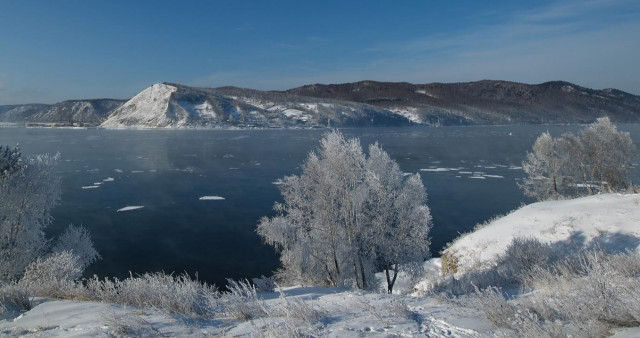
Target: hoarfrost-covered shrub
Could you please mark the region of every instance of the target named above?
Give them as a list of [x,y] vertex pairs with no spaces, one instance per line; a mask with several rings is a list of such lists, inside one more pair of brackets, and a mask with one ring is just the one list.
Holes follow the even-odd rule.
[[504,253],[499,260],[498,267],[498,272],[506,278],[519,281],[520,282],[527,278],[528,275],[535,267],[546,266],[557,258],[553,248],[549,245],[541,242],[533,238],[514,238]]
[[26,268],[24,275],[20,282],[23,285],[31,292],[38,296],[60,297],[71,294],[76,287],[75,281],[81,277],[83,271],[83,267],[78,257],[70,252],[66,251],[55,253],[44,259],[38,258]]
[[538,267],[547,267],[558,259],[557,249],[534,238],[514,238],[503,254],[499,256],[491,267],[482,269],[473,269],[457,275],[449,275],[434,282],[431,290],[424,291],[440,292],[452,295],[461,295],[473,292],[478,289],[485,289],[491,287],[524,286],[530,281],[530,274]]
[[252,278],[252,282],[258,292],[274,292],[275,289],[277,285],[276,286],[276,281],[275,277],[271,276],[266,278],[263,274],[260,278]]
[[535,336],[575,336],[596,337],[609,335],[613,328],[640,326],[640,257],[638,253],[628,253],[610,254],[598,248],[572,254],[552,264],[534,266],[524,283],[533,288],[532,292],[508,300],[497,288],[489,288],[455,299],[484,311],[488,319],[498,326],[510,328],[520,336],[528,337]]
[[72,253],[78,258],[79,262],[84,269],[97,260],[101,258],[94,246],[89,233],[84,227],[70,224],[67,228],[58,238],[51,251],[55,253],[66,251]]
[[274,311],[277,315],[300,320],[305,326],[312,326],[326,318],[327,313],[319,307],[314,305],[310,302],[299,299],[290,299],[286,297],[284,293],[280,289],[280,293],[278,306]]
[[232,317],[247,320],[261,317],[270,316],[271,310],[263,299],[258,297],[256,288],[246,280],[242,281],[235,281],[231,279],[227,279],[228,283],[227,287],[228,291],[223,293],[220,298],[221,304],[226,315]]
[[160,273],[147,273],[140,276],[131,276],[123,280],[117,278],[100,280],[95,276],[86,283],[86,297],[92,300],[98,300],[113,303],[136,306],[142,308],[154,308],[174,313],[178,313],[191,316],[203,316],[210,315],[217,311],[218,293],[214,287],[193,279],[187,274],[176,276]]
[[464,299],[461,304],[482,310],[485,314],[488,320],[498,327],[508,328],[516,332],[519,337],[562,337],[561,327],[560,323],[552,321],[542,320],[533,312],[526,308],[520,306],[512,300],[507,300],[498,288],[489,288],[482,290],[478,290]]
[[0,318],[5,318],[18,315],[23,312],[31,309],[31,306],[27,290],[22,286],[15,283],[11,283],[0,287]]

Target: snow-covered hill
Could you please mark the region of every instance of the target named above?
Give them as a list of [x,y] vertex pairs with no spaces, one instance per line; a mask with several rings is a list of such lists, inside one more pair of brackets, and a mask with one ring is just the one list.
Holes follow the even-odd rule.
[[640,194],[605,194],[567,200],[538,202],[521,208],[501,218],[495,220],[470,233],[463,235],[454,241],[443,253],[455,263],[459,271],[491,265],[499,255],[503,253],[514,238],[519,237],[538,239],[543,242],[571,247],[584,247],[598,245],[612,251],[636,250],[640,249]]
[[160,83],[149,87],[115,110],[101,126],[105,128],[280,128],[301,127],[306,128],[332,126],[367,126],[410,125],[409,120],[387,110],[363,104],[312,98],[304,98],[285,93],[267,92],[228,87],[214,89],[208,88],[197,88],[168,83]]

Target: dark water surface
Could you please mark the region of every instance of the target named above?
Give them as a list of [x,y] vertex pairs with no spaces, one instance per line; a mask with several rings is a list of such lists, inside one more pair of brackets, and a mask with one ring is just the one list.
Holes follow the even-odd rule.
[[[225,278],[244,278],[268,274],[278,267],[277,256],[271,248],[262,244],[254,230],[261,216],[271,216],[273,203],[280,200],[278,186],[271,183],[285,175],[299,173],[301,164],[309,151],[316,148],[325,130],[151,131],[99,130],[72,130],[0,128],[0,145],[20,144],[24,155],[61,152],[62,156],[59,168],[63,181],[62,202],[54,211],[55,222],[47,231],[52,235],[59,233],[70,223],[83,225],[90,230],[96,246],[103,258],[90,268],[89,275],[126,277],[131,273],[154,271],[198,273],[199,279],[221,285]],[[432,251],[435,255],[448,242],[479,223],[529,202],[518,189],[517,182],[524,174],[519,166],[538,135],[547,130],[557,137],[564,131],[577,131],[577,126],[489,126],[483,127],[402,128],[342,129],[346,137],[359,137],[363,146],[377,141],[398,163],[404,172],[420,172],[426,187],[434,224],[432,232]],[[619,129],[631,132],[636,144],[640,144],[640,126],[624,125]],[[116,212],[126,206],[145,206],[138,210]],[[224,200],[198,200],[203,196],[223,196]],[[98,188],[82,189],[101,182]],[[457,168],[446,171],[437,168]]]

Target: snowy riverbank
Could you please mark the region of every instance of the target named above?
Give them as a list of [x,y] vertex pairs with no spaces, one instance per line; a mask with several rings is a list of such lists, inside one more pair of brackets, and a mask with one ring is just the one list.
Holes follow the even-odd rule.
[[[34,299],[33,309],[14,318],[8,318],[0,322],[0,335],[70,337],[125,335],[170,336],[247,336],[256,335],[275,336],[292,334],[293,330],[331,337],[370,335],[375,336],[427,336],[478,337],[514,334],[507,328],[500,328],[487,318],[487,314],[478,308],[446,300],[441,293],[410,293],[411,284],[400,280],[397,288],[407,293],[391,295],[334,288],[300,287],[283,288],[282,292],[258,293],[258,298],[248,305],[258,307],[261,314],[248,319],[230,315],[205,319],[195,319],[154,310],[92,302]],[[495,220],[456,240],[444,253],[457,259],[459,278],[464,272],[490,267],[507,249],[512,240],[519,237],[536,238],[547,244],[561,243],[572,246],[572,250],[580,250],[580,246],[589,247],[595,244],[612,251],[637,250],[640,242],[640,195],[623,195],[612,194],[591,196],[572,200],[542,202],[526,206]],[[438,274],[439,258],[425,263],[428,272],[422,284],[443,278]],[[633,336],[638,333],[638,327],[609,332]]]

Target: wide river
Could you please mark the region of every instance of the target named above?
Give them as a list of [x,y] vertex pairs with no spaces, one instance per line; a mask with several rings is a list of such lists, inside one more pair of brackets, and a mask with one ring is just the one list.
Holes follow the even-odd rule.
[[[262,216],[271,216],[273,203],[281,199],[276,181],[283,176],[300,173],[300,165],[311,150],[315,149],[326,130],[235,130],[231,131],[123,130],[77,130],[0,128],[0,145],[20,145],[24,155],[61,152],[59,168],[63,181],[61,204],[54,209],[55,222],[46,231],[54,237],[70,223],[85,226],[90,232],[102,259],[89,268],[88,275],[124,277],[149,271],[198,273],[199,279],[220,285],[228,278],[247,278],[268,274],[279,266],[274,250],[263,244],[255,232],[256,224]],[[567,131],[577,132],[578,126],[484,126],[474,127],[342,129],[346,137],[359,137],[363,146],[377,141],[397,161],[404,172],[420,173],[427,190],[433,221],[431,252],[436,256],[446,243],[480,223],[532,201],[523,196],[517,185],[524,174],[521,164],[536,137],[546,130],[556,137]],[[635,144],[640,144],[640,125],[622,125],[619,129],[631,132]],[[128,206],[141,206],[145,208],[117,212]],[[225,199],[200,200],[204,196],[219,196]],[[637,182],[640,176],[636,170],[633,178]]]

